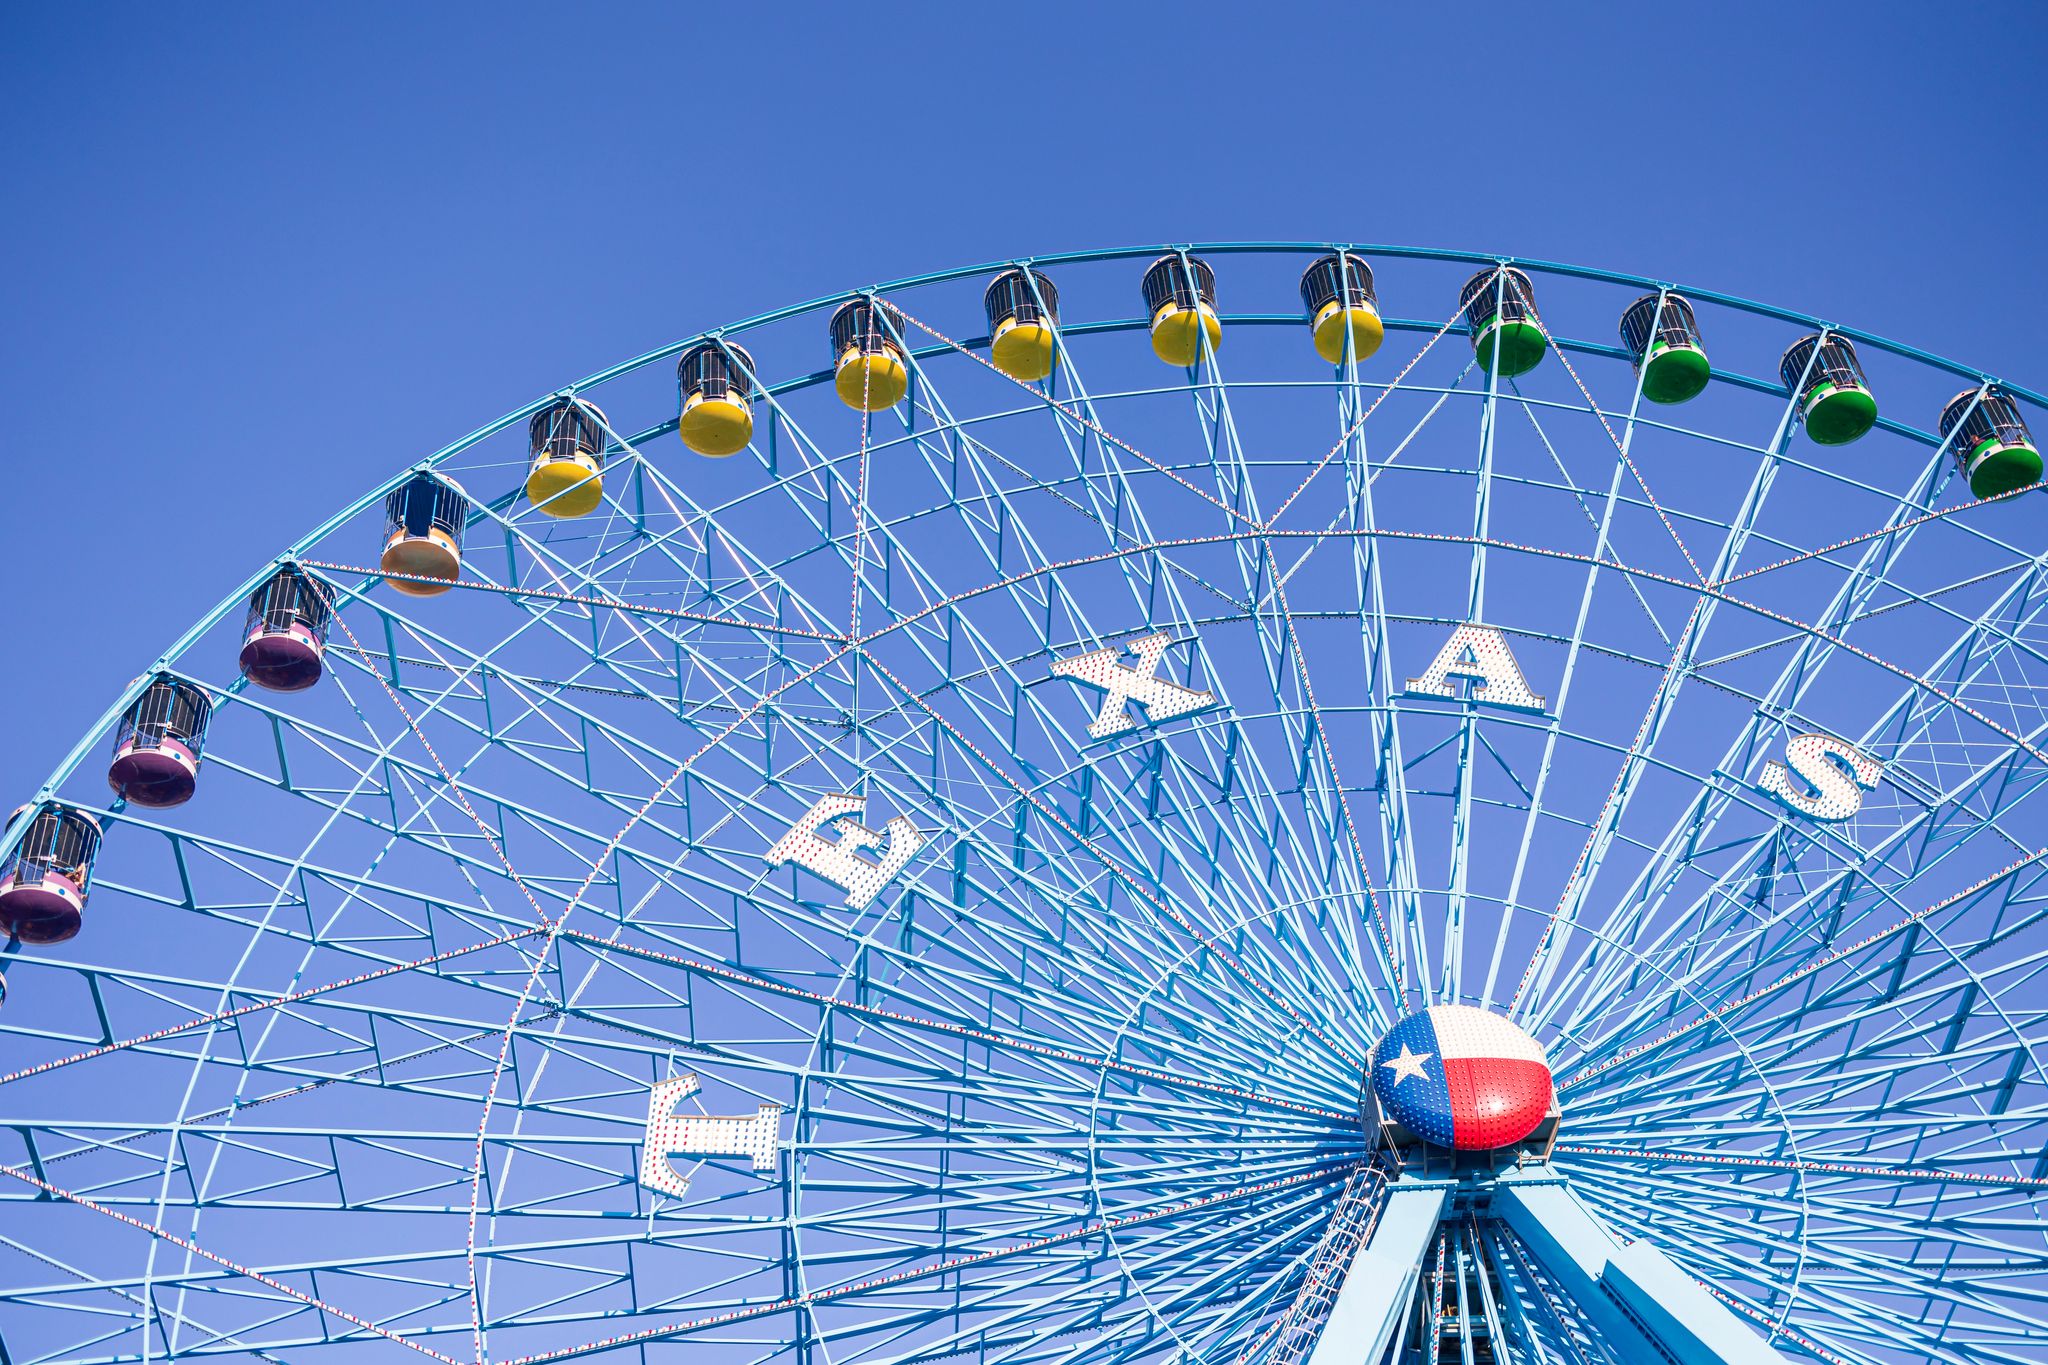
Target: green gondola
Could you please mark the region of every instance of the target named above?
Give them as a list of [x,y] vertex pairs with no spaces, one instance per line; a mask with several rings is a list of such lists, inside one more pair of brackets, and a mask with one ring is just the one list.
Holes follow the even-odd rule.
[[2043,459],[2014,400],[1994,385],[1981,390],[1973,388],[1960,393],[1943,408],[1938,428],[1944,441],[1952,441],[1951,450],[1975,497],[1992,498],[2039,482],[2043,472]]
[[1461,305],[1471,334],[1474,351],[1481,365],[1490,371],[1497,367],[1501,378],[1515,378],[1537,367],[1548,348],[1548,339],[1539,322],[1529,275],[1517,269],[1506,266],[1482,271],[1469,279],[1461,292]]
[[1809,437],[1820,445],[1842,445],[1855,441],[1868,432],[1876,422],[1878,409],[1851,342],[1832,332],[1801,337],[1784,353],[1779,371],[1788,389],[1798,394],[1800,416]]
[[1694,312],[1688,300],[1676,293],[1651,293],[1635,301],[1624,313],[1620,322],[1620,333],[1641,377],[1643,397],[1660,404],[1682,403],[1698,395],[1709,382],[1711,370],[1700,336]]

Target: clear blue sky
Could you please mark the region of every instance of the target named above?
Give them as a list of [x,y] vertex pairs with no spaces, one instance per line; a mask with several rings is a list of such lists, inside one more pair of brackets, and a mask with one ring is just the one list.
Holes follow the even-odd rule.
[[1156,240],[1339,239],[1464,247],[1591,264],[1723,289],[1854,323],[2039,386],[2048,380],[2040,322],[2043,105],[2032,93],[2048,53],[2048,8],[2038,5],[1030,5],[31,5],[15,0],[0,10],[7,210],[0,218],[0,371],[8,497],[0,559],[10,602],[0,798],[25,799],[123,683],[244,574],[391,470],[540,392],[680,335],[779,304],[929,268],[1027,253]]

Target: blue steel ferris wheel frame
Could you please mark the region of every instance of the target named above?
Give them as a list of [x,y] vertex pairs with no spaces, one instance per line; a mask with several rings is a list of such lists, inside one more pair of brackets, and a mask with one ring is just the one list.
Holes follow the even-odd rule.
[[[106,816],[109,869],[87,921],[109,903],[206,917],[248,936],[245,963],[287,940],[302,956],[244,978],[12,952],[93,1002],[46,1025],[20,984],[1,1017],[0,1108],[16,1137],[0,1167],[31,1203],[59,1204],[150,1245],[140,1275],[71,1263],[71,1230],[0,1243],[68,1281],[9,1280],[31,1359],[657,1357],[676,1340],[737,1360],[1301,1359],[1315,1341],[1347,1259],[1391,1220],[1357,1102],[1368,1047],[1406,1007],[1465,999],[1510,1012],[1553,1046],[1566,1119],[1551,1163],[1608,1225],[1653,1243],[1788,1354],[1826,1360],[2020,1360],[2042,1327],[2044,1085],[2035,979],[2048,673],[2048,564],[1971,520],[2025,495],[1943,506],[1954,462],[1941,437],[1888,415],[1879,433],[1925,459],[1890,487],[1793,454],[1797,419],[1783,383],[1716,368],[1713,389],[1777,407],[1768,439],[1751,443],[1595,400],[1573,364],[1628,369],[1620,348],[1556,335],[1553,394],[1473,367],[1424,383],[1467,331],[1441,289],[1442,319],[1388,317],[1389,356],[1310,381],[1223,378],[1214,352],[1169,385],[1083,386],[1074,357],[1097,336],[1133,350],[1146,318],[1061,319],[1062,369],[1035,397],[969,392],[990,339],[949,340],[905,302],[914,401],[828,441],[788,406],[832,387],[830,369],[763,383],[765,484],[811,520],[777,553],[754,489],[699,505],[672,466],[674,417],[610,435],[639,502],[604,514],[638,550],[576,549],[466,462],[558,394],[476,429],[334,516],[207,614],[131,686],[38,793]],[[256,820],[288,797],[389,834],[360,877],[301,853],[189,830],[86,796],[92,761],[147,681],[164,672],[210,687],[276,746],[259,771],[248,726],[208,748],[209,777],[247,784]],[[1527,1237],[1469,1207],[1440,1221],[1403,1329],[1534,1360],[1611,1360]],[[452,471],[478,497],[471,526],[503,532],[507,572],[456,589],[524,614],[497,643],[466,646],[330,548],[416,470]],[[254,589],[289,562],[332,584],[363,747],[201,672]],[[1264,265],[1345,249],[1375,262],[1524,270],[1545,290],[1666,283],[1491,255],[1301,242],[1079,252],[928,274],[779,310],[639,356],[561,391],[605,402],[706,336],[760,343],[853,297],[908,300],[1015,266],[1109,270],[1169,251]],[[831,790],[924,833],[908,882],[847,917],[835,887],[785,863],[745,884],[724,828],[760,834],[754,857]],[[658,1204],[630,1128],[709,1085],[712,1103],[777,1109],[771,1176],[706,1167]],[[1847,826],[1772,810],[1754,780],[1784,737],[1819,733],[1879,753],[1898,806],[1875,796]],[[1165,630],[1153,667],[1193,705],[1094,737],[1058,664]],[[1470,483],[1464,533],[1435,519],[1441,498],[1372,492],[1454,397],[1480,409],[1476,458],[1426,472]],[[1524,659],[1539,706],[1489,709],[1483,689],[1417,693],[1441,634],[1484,621]],[[1851,328],[1687,287],[1710,321],[1829,331],[1906,374],[1935,373],[2042,408],[2040,394]],[[255,1224],[281,1212],[466,1229],[464,1242],[304,1259]],[[1756,465],[1731,516],[1657,497],[1632,454],[1739,450]],[[319,1105],[366,1084],[403,1116],[469,1102],[480,1111],[469,1165],[438,1154],[455,1130],[323,1111],[331,1149],[254,1105]],[[1234,409],[1334,393],[1336,445],[1258,459]],[[621,1237],[590,1265],[576,1223],[624,1216],[699,1284],[657,1293]],[[1194,403],[1196,453],[1156,459],[1118,435],[1156,400]],[[661,681],[701,747],[678,756],[617,716]],[[1350,621],[1364,638],[1364,701],[1342,701],[1312,662]],[[600,616],[671,640],[673,674],[621,667]],[[1861,645],[1884,614],[1950,632],[1916,664]],[[1507,893],[1473,857],[1518,791],[1525,811]],[[718,879],[746,905],[650,926],[641,910]],[[589,799],[529,802],[471,776],[515,761]],[[1581,669],[1630,710],[1611,733],[1564,716]],[[928,506],[888,505],[889,449],[952,486]],[[201,857],[276,892],[262,913],[194,888]],[[170,1120],[94,1111],[132,1078],[137,1102],[189,1065]],[[498,1033],[422,1003],[445,986],[510,1002]],[[1221,312],[1223,329],[1305,347],[1299,312]],[[413,956],[311,923],[330,894],[335,925],[382,916]],[[590,657],[544,677],[523,634],[537,623]],[[162,837],[175,867],[119,876],[123,838]],[[1028,455],[979,434],[1042,416],[1057,436]],[[1367,419],[1413,400],[1414,426],[1380,458]],[[643,802],[598,774],[602,743],[655,789]],[[1832,511],[1883,514],[1868,530],[1793,539]],[[797,1012],[760,1024],[683,979]],[[1594,530],[1591,550],[1535,538],[1569,511]],[[1604,486],[1545,428],[1578,419]],[[385,1078],[451,1052],[472,1069],[420,1083]],[[1612,766],[1580,808],[1562,791],[1596,752]],[[828,605],[812,554],[850,572],[848,609]],[[839,785],[794,779],[770,754],[792,744]],[[1467,590],[1436,597],[1440,545],[1469,567]],[[324,755],[355,777],[347,792],[292,774]],[[594,893],[612,895],[603,933],[562,923]],[[550,1094],[549,1060],[611,1078]],[[1655,677],[1643,698],[1597,672],[1612,663]],[[493,883],[531,904],[525,928],[489,901]],[[592,1181],[519,1187],[549,1160]],[[634,833],[668,820],[678,851],[655,854]],[[1680,533],[1726,530],[1710,568]],[[390,1186],[366,1199],[348,1146]],[[641,557],[678,577],[636,593]],[[476,745],[449,767],[428,732]],[[440,916],[489,933],[455,949]],[[583,1005],[589,985],[650,995]],[[722,1085],[721,1066],[789,1084]],[[380,883],[387,856],[423,880]],[[1344,550],[1352,598],[1324,570]],[[1945,536],[1924,573],[1910,547]],[[1702,720],[1699,692],[1737,703]],[[432,865],[471,888],[430,890]],[[1561,891],[1524,902],[1525,876]]]
[[[1971,384],[1996,384],[2035,407],[2048,407],[2048,397],[1998,376],[1894,340],[1808,314],[1672,281],[1520,257],[1403,246],[1275,241],[1147,246],[1024,257],[915,275],[764,312],[729,326],[696,334],[600,370],[556,392],[572,394],[592,390],[617,377],[679,356],[696,343],[744,333],[779,321],[825,311],[851,299],[962,279],[983,279],[1015,267],[1052,268],[1062,264],[1153,257],[1166,250],[1216,255],[1272,252],[1310,256],[1341,249],[1365,258],[1406,258],[1486,266],[1515,266],[1541,274],[1581,278],[1647,290],[1681,292],[1688,298],[1850,338],[1858,344],[1924,363]],[[148,672],[131,681],[94,727],[66,756],[34,798],[47,800],[139,694]],[[274,566],[266,564],[179,637],[156,661],[155,668],[167,667],[207,629],[240,613],[250,593],[268,577]],[[556,395],[550,394],[511,411],[444,446],[413,468],[434,468],[485,439],[527,421]],[[326,521],[273,563],[295,562],[300,546],[315,542],[379,502],[407,477],[402,470]],[[1228,323],[1291,326],[1300,324],[1299,314],[1291,312],[1225,314]],[[1621,347],[1559,337],[1554,344],[1573,352],[1627,359]],[[1717,371],[1714,380],[1775,395],[1784,390],[1769,379]],[[1943,443],[1928,430],[1881,416],[1878,427],[1936,447]],[[1062,330],[1062,334],[1143,330],[1146,321],[1133,317]],[[831,379],[826,368],[771,386],[770,392],[816,386]],[[1431,331],[1434,325],[1416,319],[1388,318],[1389,332]],[[647,428],[632,439],[635,446],[674,433],[674,421]],[[920,359],[948,350],[942,342],[915,348]],[[985,348],[989,337],[979,336],[963,344]]]

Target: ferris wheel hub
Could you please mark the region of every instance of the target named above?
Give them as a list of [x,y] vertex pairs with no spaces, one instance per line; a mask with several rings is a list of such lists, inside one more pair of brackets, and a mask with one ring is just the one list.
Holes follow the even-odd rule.
[[[744,1339],[763,1365],[802,1365],[827,1341],[865,1341],[907,1363],[989,1344],[1033,1361],[1107,1342],[1132,1365],[1380,1365],[1389,1360],[1787,1365],[1778,1348],[1874,1365],[1981,1359],[2048,1333],[2036,1281],[2048,1112],[2025,984],[2048,923],[2027,916],[2048,876],[2029,839],[2048,797],[2038,504],[2044,396],[1890,343],[1773,309],[1612,272],[1422,251],[1295,244],[1226,244],[1093,252],[929,274],[762,313],[558,387],[401,470],[270,560],[151,663],[0,835],[4,1199],[20,1204],[3,1355],[99,1360],[128,1331],[166,1363],[237,1353],[334,1365],[381,1341],[489,1358],[617,1360]],[[1963,382],[1933,429],[1887,401]],[[118,594],[89,618],[137,624]]]
[[1525,1141],[1554,1113],[1555,1085],[1543,1046],[1519,1026],[1498,1015],[1469,1005],[1435,1005],[1397,1020],[1370,1054],[1369,1106],[1396,1143],[1411,1137],[1435,1147],[1464,1152],[1493,1152]]

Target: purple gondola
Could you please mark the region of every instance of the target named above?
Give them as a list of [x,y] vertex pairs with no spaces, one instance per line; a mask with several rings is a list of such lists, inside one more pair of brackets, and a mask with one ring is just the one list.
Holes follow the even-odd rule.
[[271,691],[294,692],[313,687],[320,680],[331,614],[329,599],[318,584],[302,570],[287,564],[251,596],[245,623],[239,663],[242,672],[252,683]]
[[30,821],[4,873],[0,873],[0,931],[31,945],[53,944],[72,938],[80,929],[101,833],[98,823],[82,812],[63,806],[44,806],[30,814],[28,806],[16,811],[8,827],[25,817]]
[[132,804],[152,808],[170,808],[184,803],[194,794],[212,704],[203,690],[185,681],[161,676],[150,683],[123,716],[108,772],[108,782],[115,794]]

